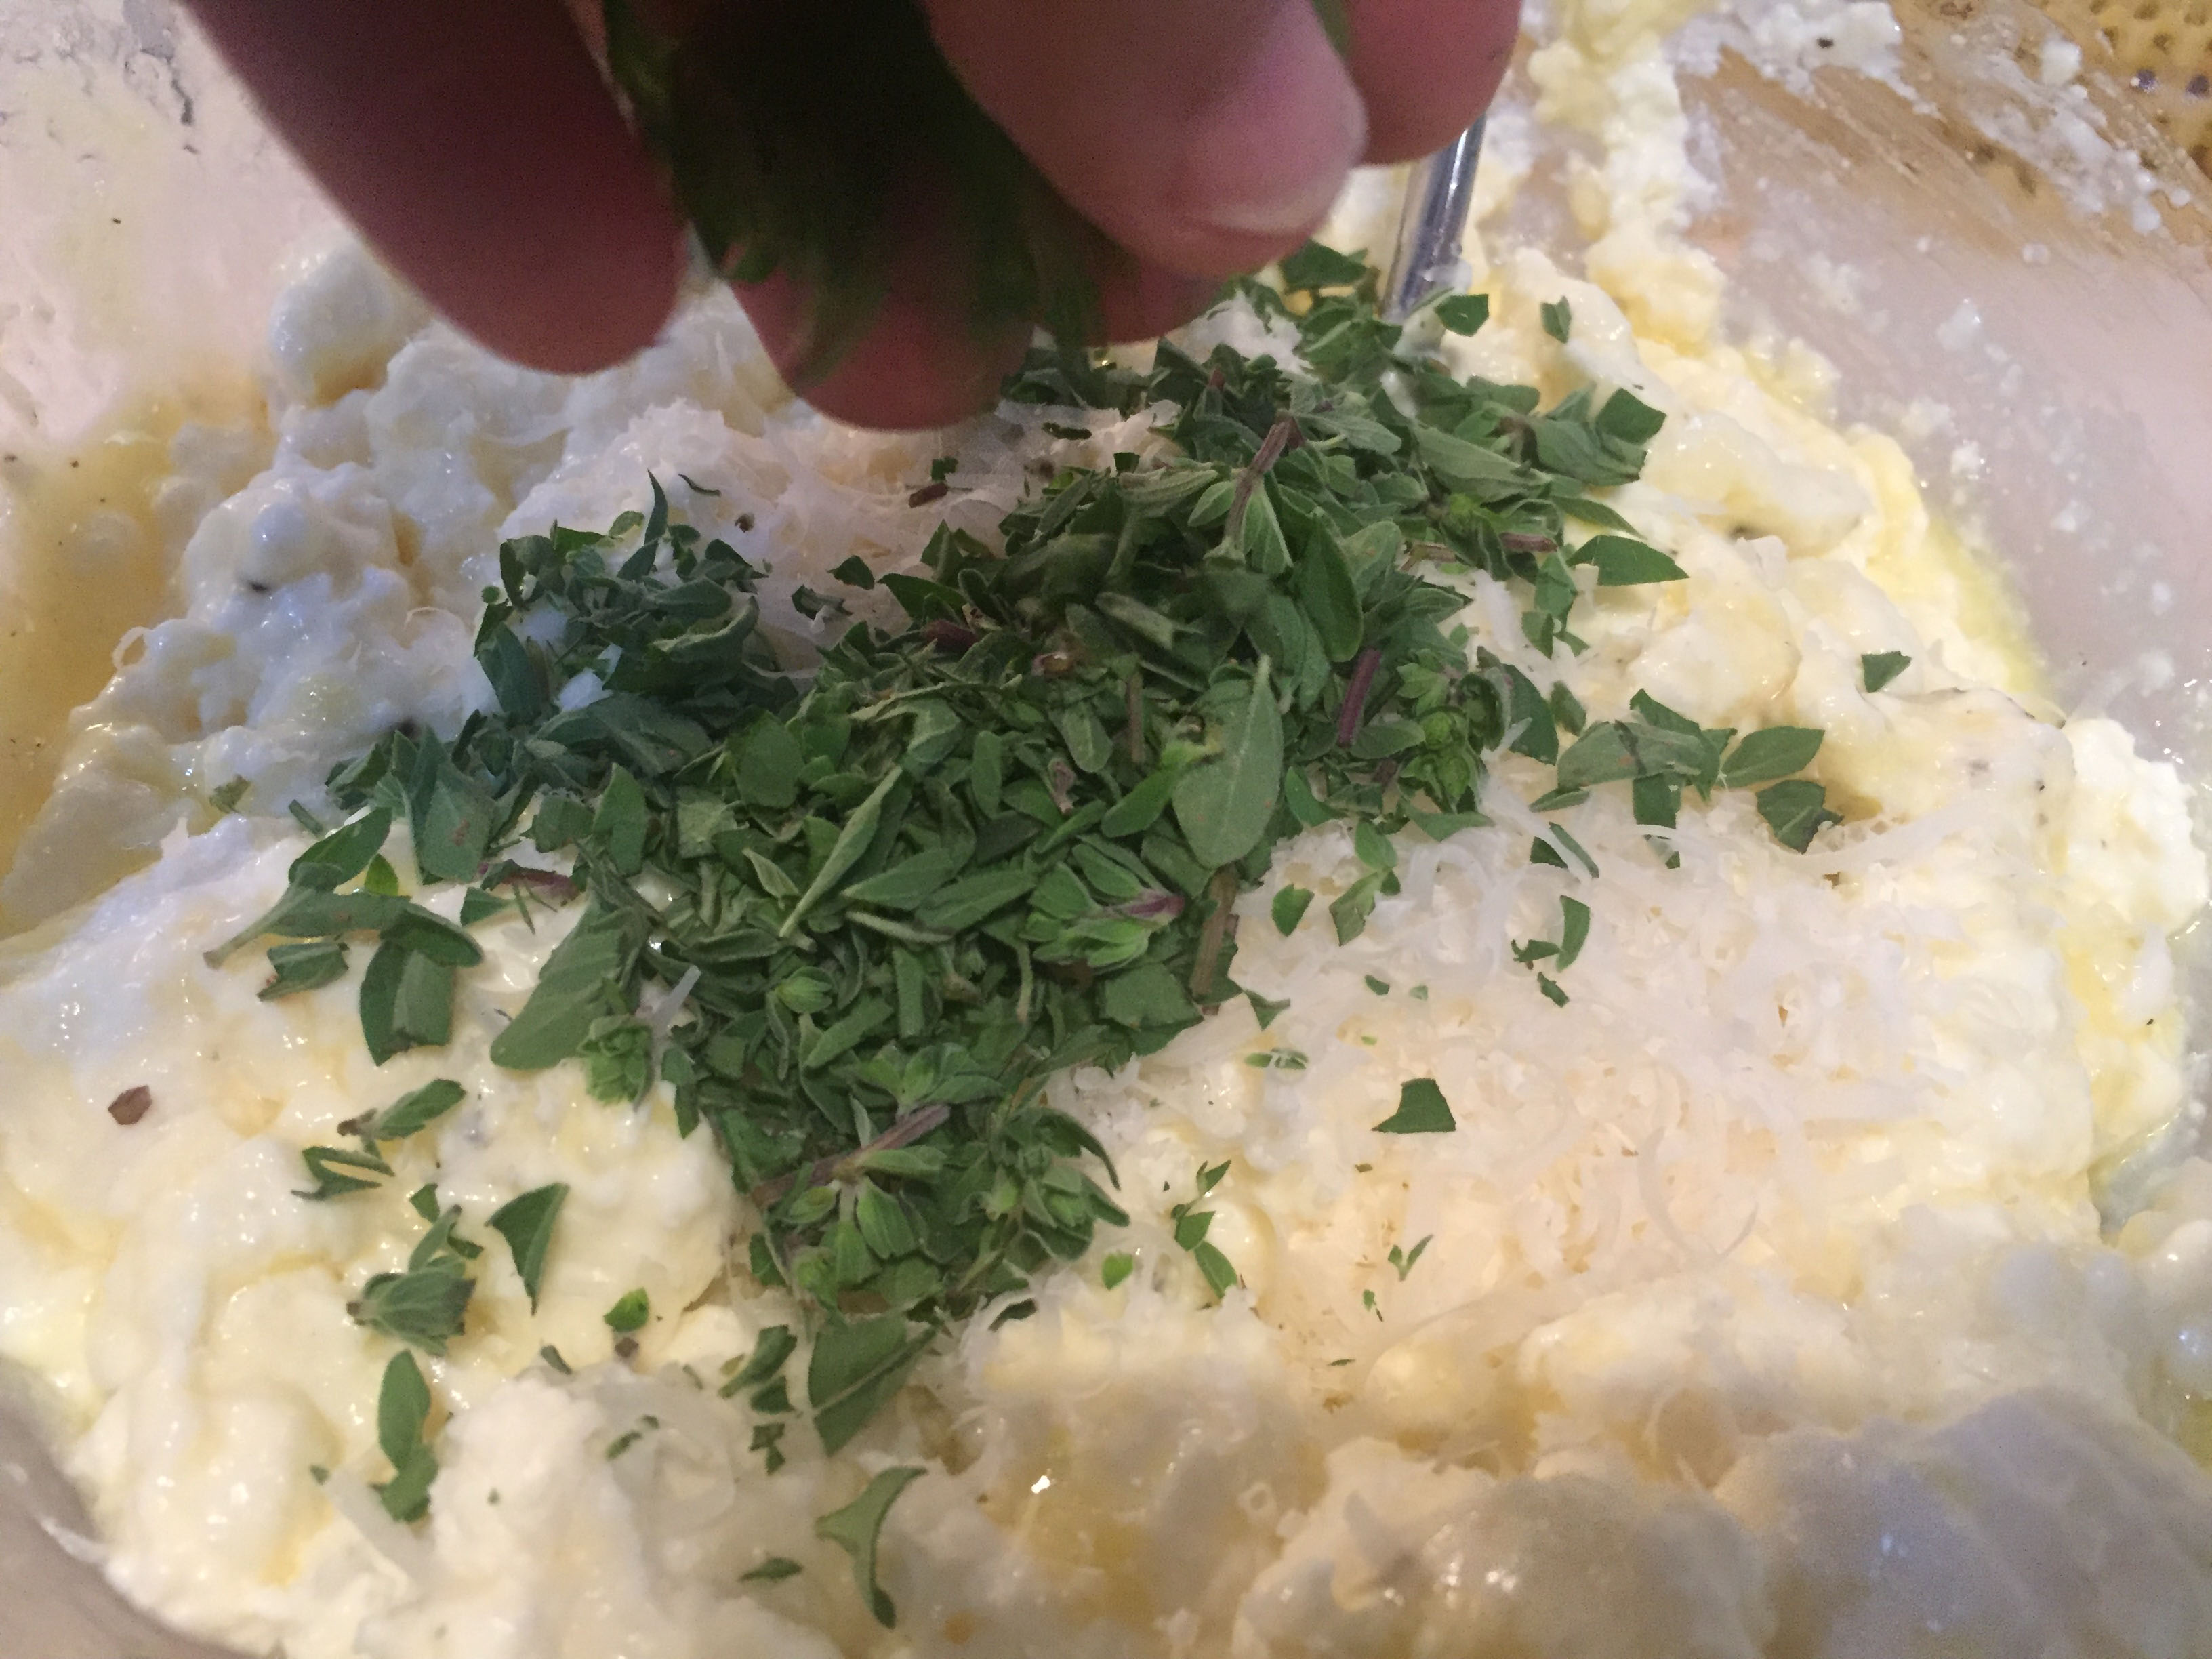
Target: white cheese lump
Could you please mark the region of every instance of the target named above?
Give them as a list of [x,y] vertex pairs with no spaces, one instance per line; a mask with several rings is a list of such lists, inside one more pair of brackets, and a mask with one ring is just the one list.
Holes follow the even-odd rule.
[[[881,569],[910,566],[940,514],[981,535],[1054,467],[1160,448],[1150,413],[1060,440],[1073,411],[1008,407],[949,434],[872,439],[785,401],[732,301],[702,292],[635,362],[573,382],[503,366],[422,315],[364,255],[342,251],[284,301],[273,325],[270,465],[202,517],[182,558],[180,614],[130,641],[9,882],[9,904],[54,918],[0,952],[0,1360],[36,1388],[124,1592],[185,1631],[287,1659],[717,1659],[727,1654],[1289,1659],[1509,1655],[1517,1659],[2105,1659],[2211,1655],[2212,1435],[2212,1164],[2185,1162],[2107,1239],[2094,1200],[2192,1123],[2173,940],[2207,902],[2183,783],[2115,725],[2049,708],[1994,586],[1931,522],[1896,445],[1828,422],[1818,361],[1718,343],[1712,265],[1675,240],[1687,168],[1674,88],[1635,9],[1565,3],[1537,68],[1547,109],[1601,142],[1576,187],[1589,282],[1531,250],[1467,250],[1496,313],[1455,364],[1545,392],[1629,385],[1670,418],[1618,506],[1689,580],[1585,595],[1583,655],[1538,659],[1504,588],[1466,581],[1472,639],[1612,719],[1642,690],[1709,726],[1823,727],[1815,773],[1849,820],[1791,854],[1738,792],[1650,833],[1612,789],[1561,815],[1530,811],[1545,769],[1510,757],[1489,786],[1490,827],[1399,842],[1401,890],[1342,947],[1325,911],[1360,867],[1338,827],[1294,841],[1240,908],[1239,981],[1290,1006],[1263,1032],[1242,1000],[1122,1073],[1074,1072],[1049,1086],[1114,1155],[1132,1225],[1036,1285],[1032,1317],[970,1325],[855,1443],[831,1459],[802,1424],[770,1475],[720,1379],[765,1326],[804,1320],[742,1268],[750,1216],[708,1133],[678,1136],[665,1089],[635,1110],[588,1099],[577,1068],[507,1073],[486,1053],[574,911],[483,924],[448,1048],[369,1063],[349,981],[267,1004],[257,952],[210,969],[201,953],[271,902],[303,841],[283,808],[398,720],[449,732],[489,696],[469,644],[501,537],[613,520],[661,480],[676,513],[769,567],[768,614],[793,640],[820,637],[788,598],[856,550]],[[441,1469],[426,1524],[401,1527],[375,1501],[377,1383],[395,1346],[352,1322],[345,1304],[421,1235],[404,1194],[430,1181],[484,1249],[465,1333],[426,1368]],[[438,1075],[468,1091],[374,1192],[308,1203],[301,1149]],[[898,1625],[879,1627],[815,1520],[894,1463],[925,1469],[890,1511],[879,1559]],[[534,1312],[488,1215],[552,1181],[571,1186]],[[1242,1281],[1217,1305],[1171,1226],[1201,1166],[1227,1162],[1211,1233]],[[1562,896],[1589,903],[1593,928],[1555,1007],[1511,947],[1557,933]],[[1376,1133],[1410,1078],[1436,1078],[1458,1122],[1450,1134]],[[619,1351],[604,1311],[641,1286],[653,1317]],[[1200,337],[1281,348],[1237,310],[1200,324]],[[919,508],[908,497],[941,453],[958,457],[951,496]],[[1595,868],[1529,860],[1558,821]],[[1287,938],[1268,902],[1288,883],[1320,896]],[[1911,665],[1869,694],[1860,659],[1884,651]],[[1538,307],[1565,298],[1572,343],[1546,335]],[[206,795],[240,778],[245,809],[216,819]],[[151,1109],[125,1126],[106,1108],[142,1085]],[[1135,1271],[1108,1290],[1105,1253],[1133,1251]]]

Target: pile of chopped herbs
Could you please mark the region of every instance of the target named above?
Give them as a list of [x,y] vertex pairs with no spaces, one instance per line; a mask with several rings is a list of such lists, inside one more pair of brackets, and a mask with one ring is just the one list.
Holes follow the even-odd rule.
[[[1636,478],[1662,416],[1624,390],[1540,409],[1534,389],[1453,377],[1376,314],[1372,272],[1314,246],[1251,301],[1296,323],[1309,370],[1219,347],[1201,362],[1164,343],[1146,372],[1041,349],[1008,386],[1013,398],[1123,415],[1165,401],[1173,458],[1065,470],[1003,522],[1000,545],[940,526],[913,576],[841,565],[841,581],[889,588],[908,618],[896,631],[854,623],[805,676],[781,672],[762,636],[752,571],[732,549],[672,520],[656,483],[649,514],[506,543],[476,645],[497,701],[452,738],[398,730],[329,780],[349,822],[301,855],[284,898],[224,951],[273,933],[271,997],[343,976],[352,939],[376,936],[359,991],[364,1034],[376,1058],[447,1041],[455,978],[481,956],[467,929],[493,915],[581,908],[490,1055],[520,1072],[578,1061],[593,1096],[628,1103],[665,1080],[684,1133],[712,1133],[761,1220],[748,1245],[751,1273],[794,1291],[814,1340],[803,1384],[781,1375],[798,1340],[779,1327],[732,1380],[762,1419],[754,1443],[774,1468],[797,1390],[825,1447],[842,1446],[885,1405],[933,1339],[987,1308],[1018,1318],[1033,1275],[1124,1223],[1106,1155],[1084,1126],[1044,1103],[1054,1073],[1151,1053],[1238,991],[1233,905],[1288,837],[1334,820],[1349,824],[1364,872],[1326,911],[1340,942],[1396,887],[1401,831],[1440,838],[1479,823],[1487,758],[1504,747],[1557,769],[1539,810],[1566,815],[1595,788],[1627,785],[1639,823],[1671,827],[1686,792],[1751,787],[1777,838],[1800,851],[1832,814],[1808,779],[1817,731],[1714,732],[1641,695],[1620,719],[1591,721],[1573,696],[1468,646],[1450,575],[1483,570],[1522,595],[1526,637],[1550,657],[1574,650],[1579,566],[1605,586],[1674,581],[1683,573],[1591,493]],[[471,1249],[428,1188],[415,1200],[431,1231],[406,1272],[371,1283],[356,1316],[434,1353],[462,1328]],[[459,1098],[449,1084],[349,1126],[362,1150],[309,1152],[317,1198],[370,1188],[391,1172],[378,1147],[421,1128]],[[534,1297],[565,1189],[546,1188],[494,1215]],[[410,823],[418,884],[468,883],[458,927],[404,897],[380,847],[396,822]],[[1554,1001],[1589,928],[1589,908],[1568,899],[1559,937],[1518,947]],[[1449,1133],[1455,1119],[1432,1079],[1414,1079],[1385,1132]],[[1194,1203],[1177,1212],[1176,1233],[1218,1294],[1236,1281]],[[1578,841],[1554,822],[1531,859],[1595,873]],[[1444,325],[1472,333],[1486,314],[1480,297],[1444,301]],[[1300,926],[1311,895],[1285,889],[1273,908],[1283,933]],[[401,1487],[412,1513],[423,1455],[410,1449]],[[589,674],[604,690],[593,701],[560,695]]]

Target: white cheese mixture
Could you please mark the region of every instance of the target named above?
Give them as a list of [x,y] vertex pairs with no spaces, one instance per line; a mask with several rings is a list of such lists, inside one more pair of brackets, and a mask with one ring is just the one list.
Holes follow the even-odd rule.
[[[1504,587],[1467,581],[1474,639],[1610,719],[1641,689],[1708,726],[1824,727],[1815,773],[1850,819],[1793,854],[1730,793],[1656,843],[1608,791],[1564,817],[1596,872],[1530,864],[1541,768],[1509,757],[1485,800],[1494,825],[1400,846],[1401,890],[1342,948],[1319,905],[1285,938],[1268,914],[1280,884],[1334,896],[1360,868],[1338,828],[1302,836],[1241,908],[1239,981],[1291,1006],[1263,1034],[1243,1001],[1116,1075],[1079,1071],[1050,1087],[1113,1153],[1133,1226],[1038,1285],[1032,1318],[972,1326],[852,1448],[827,1459],[802,1427],[770,1476],[718,1382],[765,1325],[802,1322],[732,1255],[751,1219],[708,1134],[679,1137],[664,1089],[635,1112],[588,1099],[575,1066],[522,1077],[485,1054],[574,913],[483,925],[449,1048],[369,1063],[349,982],[265,1004],[258,955],[212,969],[201,953],[271,902],[303,841],[282,809],[398,720],[447,730],[490,698],[469,642],[501,536],[608,522],[662,479],[678,513],[769,567],[769,612],[851,553],[908,566],[940,515],[984,535],[1047,466],[1157,447],[1147,415],[1066,441],[1013,407],[942,438],[863,438],[785,402],[733,302],[706,292],[632,365],[572,382],[502,366],[422,317],[361,254],[337,254],[287,297],[272,328],[274,459],[203,519],[182,559],[183,612],[126,643],[10,885],[76,908],[0,951],[0,1358],[35,1379],[125,1592],[186,1631],[291,1659],[703,1659],[717,1655],[1713,1656],[1712,1659],[2212,1655],[2212,1481],[2182,1447],[2212,1451],[2212,1164],[2188,1162],[2112,1240],[2101,1239],[2092,1183],[2190,1119],[2172,939],[2208,897],[2181,781],[2106,720],[2065,720],[2035,698],[2018,641],[1929,517],[1896,445],[1825,421],[1819,367],[1717,343],[1715,269],[1678,236],[1692,174],[1651,10],[1574,3],[1534,66],[1540,110],[1602,141],[1571,183],[1591,247],[1582,281],[1533,251],[1468,255],[1496,309],[1455,365],[1546,391],[1626,385],[1669,414],[1644,479],[1613,501],[1689,578],[1585,598],[1586,654],[1540,664]],[[374,1407],[391,1343],[352,1322],[345,1304],[420,1236],[403,1194],[431,1180],[486,1249],[465,1334],[428,1371],[441,1468],[421,1529],[385,1517]],[[468,1090],[375,1193],[307,1203],[300,1150],[436,1075]],[[899,1621],[881,1630],[813,1521],[893,1462],[926,1468],[890,1512],[879,1568]],[[551,1181],[571,1186],[536,1310],[484,1218]],[[1243,1279],[1217,1307],[1171,1227],[1201,1165],[1228,1161],[1211,1233]],[[1555,1008],[1510,946],[1554,929],[1562,894],[1589,902],[1594,929]],[[1406,1078],[1437,1078],[1459,1121],[1451,1135],[1377,1135]],[[654,1313],[626,1352],[601,1316],[634,1286]],[[925,508],[906,498],[949,448],[959,489]],[[250,783],[246,811],[213,820],[204,796],[232,777]],[[1237,310],[1198,330],[1256,347],[1258,319]],[[1912,665],[1869,694],[1860,658],[1883,651]],[[1544,334],[1537,307],[1565,298],[1572,343]],[[152,1109],[125,1126],[107,1105],[143,1085]],[[1105,1251],[1134,1251],[1134,1273],[1105,1289]],[[1303,1054],[1303,1071],[1247,1064],[1270,1048]]]

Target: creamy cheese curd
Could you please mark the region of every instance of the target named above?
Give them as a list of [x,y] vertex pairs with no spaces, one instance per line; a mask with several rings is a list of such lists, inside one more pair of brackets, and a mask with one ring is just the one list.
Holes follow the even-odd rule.
[[[763,604],[793,641],[819,636],[788,595],[850,554],[908,567],[941,514],[983,535],[1053,465],[1159,448],[1148,414],[1066,441],[1027,408],[910,441],[854,435],[787,401],[727,295],[695,295],[661,343],[622,369],[572,382],[503,366],[433,323],[362,254],[340,251],[288,295],[273,322],[270,465],[202,514],[180,560],[181,613],[129,639],[9,882],[11,915],[54,918],[0,952],[0,1356],[33,1380],[125,1593],[191,1632],[303,1659],[691,1659],[730,1653],[1016,1656],[2173,1656],[2212,1654],[2212,1482],[2183,1448],[2212,1455],[2212,1164],[2185,1163],[2116,1235],[2101,1237],[2092,1178],[2142,1154],[2190,1110],[2172,940],[2208,897],[2183,783],[2112,723],[2048,708],[2008,609],[1929,518],[1897,446],[1828,422],[1818,359],[1721,344],[1715,268],[1678,234],[1692,175],[1653,7],[1559,3],[1537,112],[1601,141],[1571,182],[1590,249],[1577,277],[1535,250],[1468,247],[1493,321],[1449,349],[1458,368],[1545,389],[1627,386],[1670,417],[1618,508],[1688,571],[1686,582],[1591,592],[1577,615],[1585,654],[1538,659],[1502,586],[1465,580],[1474,640],[1612,718],[1639,689],[1708,725],[1824,727],[1815,773],[1850,819],[1793,854],[1730,793],[1655,839],[1613,790],[1551,817],[1530,811],[1543,769],[1508,756],[1488,790],[1492,826],[1400,843],[1401,890],[1342,948],[1318,903],[1288,938],[1268,917],[1281,884],[1334,896],[1360,869],[1340,828],[1291,842],[1241,909],[1239,981],[1291,1006],[1263,1033],[1243,1001],[1116,1075],[1078,1071],[1049,1086],[1115,1157],[1136,1271],[1109,1291],[1097,1258],[1039,1280],[1033,1317],[970,1326],[845,1454],[827,1459],[802,1426],[769,1476],[719,1379],[765,1325],[803,1322],[734,1255],[751,1220],[708,1135],[679,1136],[664,1090],[632,1111],[588,1099],[577,1067],[507,1073],[485,1052],[574,912],[482,925],[487,964],[464,975],[451,1047],[369,1063],[349,982],[265,1004],[258,953],[210,969],[201,954],[274,899],[303,840],[283,810],[396,721],[448,730],[490,698],[469,642],[501,536],[610,521],[660,478],[678,514],[769,567]],[[486,1249],[465,1334],[428,1372],[441,1470],[420,1529],[384,1516],[374,1407],[392,1344],[351,1321],[346,1302],[420,1236],[403,1194],[431,1180]],[[436,1075],[468,1090],[375,1193],[306,1203],[300,1149]],[[893,1462],[926,1468],[890,1512],[879,1568],[900,1617],[882,1631],[812,1522]],[[572,1187],[535,1311],[484,1218],[550,1181]],[[1243,1279],[1217,1307],[1171,1230],[1200,1166],[1227,1160],[1212,1234]],[[1555,1008],[1510,946],[1554,931],[1563,894],[1590,904],[1592,934]],[[1406,1078],[1437,1078],[1459,1121],[1452,1135],[1377,1135]],[[601,1314],[633,1286],[649,1291],[653,1320],[622,1352]],[[1596,870],[1531,865],[1530,842],[1564,821]],[[1241,307],[1194,333],[1281,349]],[[949,449],[958,489],[923,509],[907,495]],[[1894,650],[1912,665],[1869,694],[1860,657]],[[1572,343],[1546,336],[1537,307],[1565,298]],[[152,1109],[126,1127],[106,1108],[143,1085]],[[245,810],[216,819],[205,798],[240,778]],[[774,1555],[804,1569],[773,1583],[744,1577]]]

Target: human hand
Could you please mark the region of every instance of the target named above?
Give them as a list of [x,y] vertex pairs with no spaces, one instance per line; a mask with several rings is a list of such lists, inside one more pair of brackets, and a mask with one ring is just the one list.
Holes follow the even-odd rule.
[[[1486,104],[1504,71],[1518,23],[1515,0],[1347,0],[1351,48],[1340,59],[1306,0],[923,0],[939,42],[970,91],[1068,201],[1103,232],[1094,267],[1103,325],[1113,338],[1146,337],[1194,316],[1228,274],[1254,269],[1296,246],[1321,219],[1352,164],[1415,156],[1445,143]],[[574,374],[605,367],[649,343],[667,316],[683,268],[683,228],[653,165],[623,121],[577,26],[555,0],[187,0],[276,127],[386,259],[456,325],[495,350],[532,366]],[[881,312],[866,337],[805,394],[826,412],[864,424],[909,428],[942,424],[987,407],[1024,343],[1018,331],[980,340],[920,256],[896,263]],[[772,356],[790,369],[800,339],[805,296],[774,279],[738,289]]]

